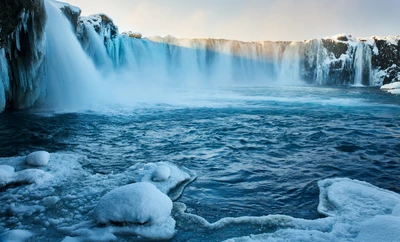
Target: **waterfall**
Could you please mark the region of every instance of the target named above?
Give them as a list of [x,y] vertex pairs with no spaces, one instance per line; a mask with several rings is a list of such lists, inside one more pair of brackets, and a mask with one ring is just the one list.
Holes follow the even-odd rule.
[[354,58],[354,86],[369,86],[371,82],[372,76],[371,78],[372,72],[372,53],[370,47],[365,43],[361,41],[357,46],[355,51]]
[[84,51],[68,21],[62,14],[58,8],[50,1],[46,0],[45,5],[49,21],[47,21],[46,32],[47,36],[46,41],[47,54],[46,55],[46,72],[45,77],[47,84],[47,95],[44,104],[52,108],[65,109],[75,109],[86,108],[100,100],[98,95],[99,90],[102,86],[100,82],[101,78],[92,61]]

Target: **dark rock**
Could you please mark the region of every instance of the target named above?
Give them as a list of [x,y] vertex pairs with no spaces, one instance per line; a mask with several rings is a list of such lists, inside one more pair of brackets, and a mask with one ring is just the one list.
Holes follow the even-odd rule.
[[[334,54],[335,58],[339,58],[342,54],[345,54],[348,50],[348,46],[347,44],[342,42],[338,42],[334,40],[330,39],[322,39],[323,45],[327,50],[330,53]],[[346,38],[347,40],[347,37]]]
[[60,9],[70,22],[74,29],[76,30],[78,25],[78,20],[80,16],[82,11],[78,8],[67,4],[63,4],[65,5],[59,6]]
[[43,0],[4,0],[0,2],[0,23],[2,27],[0,33],[0,46],[5,48],[8,62],[11,92],[7,97],[7,106],[14,108],[26,108],[32,106],[39,97],[40,89],[37,84],[40,82],[38,73],[42,73],[45,71],[43,62],[45,54],[43,49],[40,48],[42,42],[46,24],[46,13]]

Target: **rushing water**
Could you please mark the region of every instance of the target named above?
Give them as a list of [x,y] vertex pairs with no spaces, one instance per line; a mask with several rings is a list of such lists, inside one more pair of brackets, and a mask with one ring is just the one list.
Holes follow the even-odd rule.
[[[400,100],[398,96],[392,96],[374,88],[326,88],[303,86],[299,87],[253,87],[191,92],[180,91],[174,99],[160,103],[139,103],[135,107],[115,108],[107,110],[78,113],[48,113],[44,110],[9,112],[0,114],[0,153],[2,157],[23,155],[36,150],[46,150],[50,152],[70,152],[87,156],[90,161],[84,164],[84,168],[93,173],[109,174],[120,172],[139,162],[149,162],[168,161],[197,172],[197,179],[187,187],[178,201],[186,204],[190,213],[196,214],[212,222],[225,217],[254,216],[280,214],[309,219],[318,218],[317,208],[319,191],[317,185],[318,180],[335,177],[345,177],[366,181],[374,185],[400,193],[399,179],[400,175]],[[173,240],[217,240],[249,234],[248,228],[223,231],[193,230],[187,222],[176,218],[178,232]]]

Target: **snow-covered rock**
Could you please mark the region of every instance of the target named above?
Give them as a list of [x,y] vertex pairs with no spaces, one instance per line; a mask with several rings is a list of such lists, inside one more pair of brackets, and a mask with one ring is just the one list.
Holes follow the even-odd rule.
[[26,156],[26,161],[27,165],[34,166],[46,166],[48,163],[50,159],[50,155],[48,152],[44,151],[35,151],[37,152],[30,153],[30,154]]
[[170,198],[159,190],[152,184],[145,182],[140,182],[117,188],[104,195],[100,200],[96,208],[97,220],[101,223],[117,222],[121,223],[156,224],[165,221],[170,216],[172,208],[172,202]]
[[80,16],[82,11],[81,10],[79,7],[71,5],[67,3],[59,1],[54,1],[54,3],[63,13],[71,23],[71,24],[75,30],[77,28],[78,20],[79,16]]

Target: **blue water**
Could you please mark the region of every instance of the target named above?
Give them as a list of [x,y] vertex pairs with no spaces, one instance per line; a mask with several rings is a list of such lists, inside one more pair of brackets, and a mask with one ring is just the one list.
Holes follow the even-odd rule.
[[[345,177],[366,181],[374,185],[400,193],[400,97],[387,94],[375,88],[328,88],[304,86],[300,87],[237,87],[211,91],[203,90],[186,93],[182,91],[171,102],[149,103],[140,103],[132,107],[116,107],[78,113],[52,113],[39,109],[0,113],[0,156],[5,157],[24,155],[36,150],[46,150],[50,152],[71,152],[88,156],[90,161],[83,167],[93,173],[111,173],[120,172],[138,162],[149,162],[168,161],[197,172],[198,178],[186,188],[179,201],[186,204],[189,212],[213,222],[225,217],[254,216],[273,214],[282,214],[300,218],[314,219],[320,217],[317,210],[319,192],[317,185],[318,180],[335,177]],[[199,229],[195,230],[188,222],[176,218],[178,232],[174,240],[201,240],[205,238],[217,240],[257,233],[248,229],[212,232]]]

